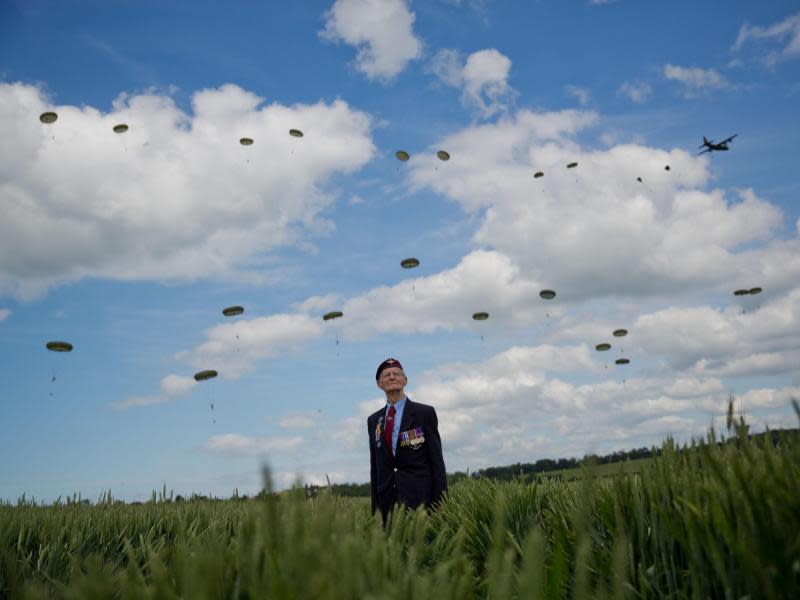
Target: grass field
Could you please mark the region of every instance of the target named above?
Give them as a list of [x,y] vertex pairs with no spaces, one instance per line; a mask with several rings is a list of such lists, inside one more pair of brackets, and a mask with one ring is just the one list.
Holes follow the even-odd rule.
[[[543,476],[550,478],[560,478],[569,481],[581,479],[587,475],[595,477],[610,477],[622,474],[628,475],[642,472],[653,460],[652,458],[643,458],[612,463],[599,464],[586,467],[549,471],[542,473]],[[535,480],[536,476],[531,479]]]
[[[638,476],[606,477],[603,470],[584,470],[582,478],[539,477],[535,483],[465,480],[452,487],[442,505],[434,513],[396,511],[387,529],[371,516],[367,500],[340,498],[327,493],[308,501],[303,491],[246,500],[170,502],[162,496],[142,505],[117,504],[109,497],[93,506],[70,502],[54,506],[38,506],[28,502],[0,506],[0,596],[16,598],[271,598],[279,599],[478,598],[800,598],[800,446],[797,436],[750,440],[742,423],[730,444],[718,444],[713,431],[705,440],[680,449],[667,440],[660,456],[633,465]],[[620,464],[605,466],[619,473]]]

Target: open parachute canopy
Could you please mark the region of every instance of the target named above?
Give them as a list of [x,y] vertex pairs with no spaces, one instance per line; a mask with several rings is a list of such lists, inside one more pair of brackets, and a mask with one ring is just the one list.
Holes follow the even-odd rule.
[[254,140],[252,138],[246,137],[242,137],[239,141],[241,145],[245,146],[249,146],[253,144]]
[[194,379],[199,382],[217,377],[218,373],[216,370],[204,370],[198,372],[194,375]]
[[57,120],[58,116],[55,112],[48,111],[41,114],[39,118],[41,122],[45,124],[49,124],[53,123]]
[[473,320],[480,321],[486,320],[489,318],[489,314],[486,312],[477,312],[472,315]]
[[224,308],[222,312],[224,316],[228,317],[242,314],[244,311],[244,307],[236,305],[238,306],[232,306]]
[[620,328],[622,329],[617,329],[613,331],[613,335],[616,337],[623,337],[627,335],[628,331],[626,329]]
[[546,300],[550,300],[556,297],[556,292],[552,290],[542,290],[539,294],[541,298]]
[[450,154],[446,151],[442,150],[438,150],[436,154],[438,158],[442,161],[448,161],[450,158]]
[[642,178],[641,177],[637,177],[636,180],[641,183],[642,182]]
[[408,161],[410,157],[409,153],[403,150],[399,150],[397,151],[396,151],[395,155],[397,159],[403,162]]
[[326,321],[342,317],[343,313],[340,311],[332,311],[323,315],[322,319]]
[[598,351],[606,351],[611,349],[611,345],[607,343],[601,343],[596,345],[595,349]]
[[754,295],[758,294],[762,292],[762,288],[760,287],[753,287],[755,288],[751,288],[748,292],[750,295]]
[[118,134],[120,134],[124,133],[128,131],[129,127],[127,124],[118,124],[113,127],[113,131]]
[[304,135],[302,131],[298,129],[289,129],[289,134],[293,137],[301,138]]
[[409,269],[417,267],[420,263],[418,259],[413,257],[409,257],[401,261],[401,267],[405,269]]
[[751,292],[747,289],[738,289],[734,291],[734,296],[740,296],[747,295]]
[[670,171],[670,165],[666,165],[665,167],[665,171]]
[[46,343],[46,348],[51,351],[58,352],[69,352],[73,350],[73,344],[63,341],[51,341]]
[[627,358],[620,358],[615,361],[615,364],[620,365],[626,365],[630,363],[630,360]]
[[534,178],[540,178],[544,176],[544,174],[542,171],[538,171],[534,173]]
[[567,164],[566,167],[570,169],[578,166],[578,163],[576,162],[571,162]]

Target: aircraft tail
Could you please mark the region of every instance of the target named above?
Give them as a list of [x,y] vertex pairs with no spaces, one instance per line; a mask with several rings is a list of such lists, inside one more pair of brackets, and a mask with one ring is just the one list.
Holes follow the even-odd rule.
[[710,143],[708,139],[704,136],[703,137],[703,141],[704,145],[709,145]]

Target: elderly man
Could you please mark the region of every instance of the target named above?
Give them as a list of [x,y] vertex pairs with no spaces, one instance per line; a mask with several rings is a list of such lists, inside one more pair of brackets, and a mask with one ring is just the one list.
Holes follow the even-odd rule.
[[446,474],[436,413],[433,407],[411,401],[405,394],[404,388],[408,381],[399,360],[389,358],[380,364],[376,373],[377,386],[385,393],[387,404],[367,418],[370,449],[372,512],[380,509],[384,522],[393,505],[399,502],[412,509],[420,505],[428,507],[440,500],[447,487]]

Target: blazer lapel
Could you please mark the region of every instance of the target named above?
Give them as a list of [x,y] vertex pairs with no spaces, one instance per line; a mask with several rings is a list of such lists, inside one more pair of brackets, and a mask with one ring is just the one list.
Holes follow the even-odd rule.
[[[414,420],[414,411],[415,413],[414,405],[411,400],[407,398],[403,413],[403,415],[400,426],[399,432],[407,431],[411,426]],[[398,438],[398,450],[400,446],[400,441]]]

